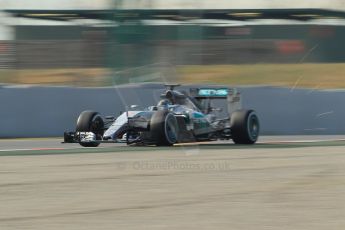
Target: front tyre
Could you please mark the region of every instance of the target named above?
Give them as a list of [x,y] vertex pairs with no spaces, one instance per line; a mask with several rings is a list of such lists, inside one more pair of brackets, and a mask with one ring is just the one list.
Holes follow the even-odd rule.
[[[76,132],[91,132],[95,134],[97,140],[101,140],[104,132],[104,123],[102,118],[99,113],[92,111],[83,111],[79,116],[77,122],[76,128]],[[84,147],[96,147],[101,143],[95,142],[80,142],[79,144]]]
[[177,120],[175,116],[167,111],[158,111],[153,114],[153,115],[151,119],[150,126],[150,130],[152,138],[158,147],[159,146],[171,146],[176,143],[177,143],[178,139],[179,129]]
[[235,144],[253,144],[258,140],[260,128],[259,120],[254,110],[239,110],[234,112],[231,116],[230,126],[231,128],[231,137]]

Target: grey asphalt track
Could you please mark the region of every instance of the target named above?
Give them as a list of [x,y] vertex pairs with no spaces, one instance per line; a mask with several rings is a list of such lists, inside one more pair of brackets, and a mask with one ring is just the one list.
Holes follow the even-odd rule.
[[[255,229],[345,229],[345,143],[342,136],[329,138],[315,137],[263,137],[260,144],[252,146],[239,146],[223,143],[211,143],[184,145],[168,148],[115,146],[107,146],[103,148],[87,149],[72,145],[61,151],[61,144],[55,144],[60,139],[18,140],[0,140],[1,150],[8,149],[0,153],[0,230],[29,229],[41,230],[54,229],[87,229],[230,229],[242,230]],[[9,150],[14,148],[34,150]]]

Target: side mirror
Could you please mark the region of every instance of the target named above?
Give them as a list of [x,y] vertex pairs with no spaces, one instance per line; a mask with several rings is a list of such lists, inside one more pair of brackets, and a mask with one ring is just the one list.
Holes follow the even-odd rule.
[[140,107],[137,105],[132,105],[128,108],[133,109]]
[[152,106],[148,107],[148,110],[151,111],[157,111],[158,109],[158,107],[156,106]]
[[211,111],[214,112],[222,112],[223,110],[223,108],[211,108]]

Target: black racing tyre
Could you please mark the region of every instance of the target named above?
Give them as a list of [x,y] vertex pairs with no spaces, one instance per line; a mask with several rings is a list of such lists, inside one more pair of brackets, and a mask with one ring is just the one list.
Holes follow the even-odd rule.
[[254,110],[239,110],[234,112],[231,116],[231,127],[231,137],[235,144],[253,144],[258,140],[260,128],[259,120]]
[[[92,111],[83,111],[79,116],[77,122],[76,128],[76,132],[93,132],[96,136],[96,140],[101,140],[102,137],[104,132],[104,122],[102,118],[99,113]],[[81,146],[86,147],[96,147],[101,143],[93,142],[88,142],[86,143],[80,143]]]
[[158,147],[159,146],[171,146],[176,143],[178,142],[178,138],[179,130],[178,123],[176,118],[173,114],[168,111],[158,111],[153,114],[153,115],[151,119],[150,126],[151,137]]

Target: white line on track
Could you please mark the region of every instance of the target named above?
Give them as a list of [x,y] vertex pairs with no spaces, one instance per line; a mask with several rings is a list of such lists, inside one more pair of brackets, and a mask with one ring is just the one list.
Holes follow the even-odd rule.
[[[345,136],[333,136],[333,139],[331,136],[326,138],[321,138],[317,139],[317,138],[310,139],[302,137],[300,138],[297,136],[287,137],[278,136],[274,137],[264,137],[256,143],[261,144],[282,144],[305,143],[318,143],[336,141],[345,141]],[[84,147],[74,146],[76,145],[65,147],[57,147],[53,145],[52,147],[47,146],[45,147],[41,147],[17,148],[10,148],[0,149],[0,152],[5,152],[26,151],[38,151],[61,150],[84,149]],[[222,144],[232,144],[232,141],[214,141],[212,142],[197,142],[177,144],[176,146],[202,145],[207,144],[215,144],[213,145]],[[97,149],[104,149],[114,147],[120,146],[115,144],[110,145],[97,147]],[[284,141],[284,138],[289,139]],[[291,140],[292,137],[295,140]],[[10,140],[11,142],[16,140]],[[120,145],[122,147],[126,145]]]

